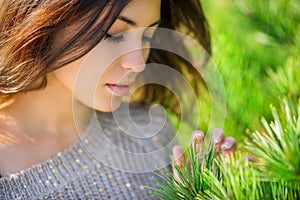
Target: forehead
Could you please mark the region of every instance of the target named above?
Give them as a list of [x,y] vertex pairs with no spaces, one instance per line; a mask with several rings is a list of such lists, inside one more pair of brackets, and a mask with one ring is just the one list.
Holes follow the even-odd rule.
[[120,14],[121,17],[125,17],[129,19],[134,22],[136,23],[134,24],[130,24],[139,27],[144,27],[148,26],[154,22],[159,20],[160,18],[161,0],[133,0],[124,8]]

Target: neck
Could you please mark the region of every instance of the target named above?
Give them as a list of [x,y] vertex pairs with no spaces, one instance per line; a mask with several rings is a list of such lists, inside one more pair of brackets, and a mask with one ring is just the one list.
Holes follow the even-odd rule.
[[[15,132],[22,132],[22,134],[26,133],[27,136],[37,136],[42,133],[61,135],[74,133],[75,132],[80,133],[86,125],[90,116],[90,109],[81,103],[72,99],[72,93],[68,90],[50,74],[48,77],[48,83],[45,89],[24,93],[20,93],[14,96],[14,102],[9,106],[0,112],[0,116],[4,116],[11,121],[13,121]],[[75,108],[76,110],[76,119],[74,119],[73,113]]]

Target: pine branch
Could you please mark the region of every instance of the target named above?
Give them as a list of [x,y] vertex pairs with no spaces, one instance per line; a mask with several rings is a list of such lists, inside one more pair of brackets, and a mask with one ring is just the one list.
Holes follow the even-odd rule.
[[204,174],[208,172],[213,173],[216,179],[221,180],[221,176],[219,168],[215,164],[216,153],[214,149],[209,150],[209,152],[205,154],[196,154],[196,146],[193,147],[194,150],[188,149],[187,156],[191,158],[187,163],[183,164],[184,168],[180,168],[177,164],[174,163],[174,167],[178,174],[179,180],[174,177],[173,173],[165,171],[160,173],[156,173],[157,178],[153,178],[157,185],[157,188],[148,187],[151,191],[152,194],[164,200],[171,199],[175,200],[178,199],[185,199],[190,200],[200,198],[205,194],[205,191],[211,189],[211,181],[207,181],[204,178]]
[[[300,199],[300,99],[297,106],[289,99],[285,98],[282,103],[281,113],[273,106],[272,110],[274,121],[270,123],[263,119],[262,122],[265,129],[264,133],[257,131],[248,137],[251,138],[245,142],[245,149],[248,153],[237,152],[234,156],[224,158],[216,157],[215,151],[209,151],[205,156],[201,156],[190,150],[188,152],[191,158],[190,165],[186,164],[186,166],[183,170],[175,164],[175,168],[178,173],[179,179],[178,181],[171,172],[163,174],[157,174],[161,179],[155,179],[158,188],[150,188],[153,194],[162,199],[195,199],[199,200],[206,199],[231,199],[235,200],[246,199],[252,200],[257,199]],[[257,158],[257,162],[249,162],[249,153]]]
[[299,55],[300,51],[295,53],[297,55],[289,57],[284,67],[278,68],[276,72],[270,69],[267,69],[267,73],[269,76],[266,82],[270,97],[274,99],[277,99],[282,97],[285,96],[296,101],[300,96],[300,59]]
[[[266,175],[272,177],[276,177],[280,180],[299,182],[300,180],[300,100],[297,107],[294,107],[286,97],[282,103],[281,113],[279,113],[275,107],[271,107],[274,119],[269,125],[266,120],[262,118],[262,123],[266,132],[262,133],[256,132],[250,135],[251,140],[246,143],[245,149],[253,155],[258,158],[260,162],[257,163],[257,169],[260,170],[262,175]],[[297,114],[295,115],[291,114],[297,110]]]

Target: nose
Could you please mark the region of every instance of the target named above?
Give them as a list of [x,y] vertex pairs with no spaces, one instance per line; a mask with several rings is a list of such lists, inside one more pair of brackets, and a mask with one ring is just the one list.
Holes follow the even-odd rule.
[[140,49],[128,53],[122,56],[121,61],[121,67],[125,69],[130,70],[134,72],[142,72],[145,68],[145,60],[143,54],[142,49]]

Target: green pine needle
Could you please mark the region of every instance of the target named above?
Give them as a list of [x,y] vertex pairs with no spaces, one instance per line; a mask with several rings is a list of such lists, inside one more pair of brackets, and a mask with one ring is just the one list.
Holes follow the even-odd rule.
[[[246,143],[245,149],[261,161],[256,165],[263,175],[269,174],[266,176],[277,177],[281,180],[291,181],[298,182],[300,181],[300,100],[297,107],[290,104],[288,99],[284,97],[282,104],[281,112],[278,112],[275,107],[271,107],[272,113],[273,113],[274,121],[268,124],[266,120],[262,118],[262,123],[266,131],[263,133],[256,132],[250,135],[251,140]],[[297,110],[298,113],[294,116],[292,110]]]
[[[300,199],[300,99],[297,104],[290,99],[284,98],[282,102],[281,112],[274,107],[271,107],[274,120],[270,124],[264,119],[261,121],[266,131],[262,132],[257,131],[251,135],[245,143],[245,148],[246,152],[236,152],[234,156],[230,156],[223,158],[216,156],[216,152],[213,149],[204,155],[196,154],[195,147],[193,151],[189,149],[187,155],[190,155],[190,164],[186,163],[185,167],[182,169],[177,165],[174,166],[180,180],[176,180],[172,172],[165,172],[161,174],[157,174],[158,178],[154,179],[157,184],[157,188],[151,188],[152,194],[162,199],[188,199],[186,200],[195,199],[199,200],[206,199],[231,199],[235,200],[246,199],[252,200],[259,199]],[[254,162],[249,161],[249,155],[255,156],[258,161]]]
[[182,164],[183,168],[181,168],[176,164],[174,162],[174,167],[178,174],[179,180],[176,179],[172,172],[164,171],[160,173],[156,173],[157,178],[153,178],[157,185],[157,188],[148,187],[153,195],[165,200],[170,199],[185,199],[189,200],[198,198],[205,194],[205,191],[211,188],[210,181],[206,181],[203,176],[207,171],[209,171],[214,174],[217,179],[221,179],[219,168],[215,164],[216,153],[215,150],[211,150],[206,154],[196,154],[196,146],[194,145],[193,150],[189,149],[186,155],[190,157],[189,163]]

